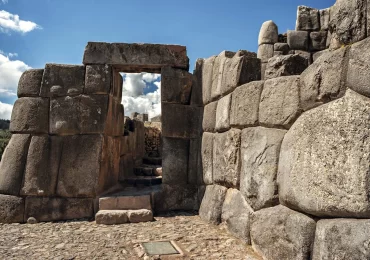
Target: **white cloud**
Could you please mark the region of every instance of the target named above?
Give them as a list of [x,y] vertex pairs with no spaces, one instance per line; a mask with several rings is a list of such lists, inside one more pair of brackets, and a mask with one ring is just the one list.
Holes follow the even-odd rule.
[[13,109],[13,105],[4,103],[0,101],[0,119],[10,119],[12,110]]
[[18,15],[14,14],[12,14],[4,10],[0,10],[0,32],[8,33],[12,31],[23,33],[27,33],[36,29],[42,29],[41,26],[40,26],[35,23],[31,21],[29,21],[21,20]]

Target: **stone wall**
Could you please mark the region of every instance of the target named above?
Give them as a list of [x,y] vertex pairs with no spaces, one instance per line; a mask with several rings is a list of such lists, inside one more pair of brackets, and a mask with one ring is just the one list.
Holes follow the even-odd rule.
[[[202,146],[203,179],[205,192],[199,212],[203,219],[215,224],[224,223],[231,233],[247,242],[265,259],[370,259],[369,241],[370,215],[369,204],[370,130],[369,126],[370,98],[369,82],[370,68],[369,50],[370,42],[367,32],[367,18],[366,1],[356,0],[350,1],[338,0],[332,8],[320,10],[305,7],[298,7],[297,31],[288,32],[288,45],[278,43],[277,26],[271,21],[263,24],[259,40],[259,56],[267,68],[264,74],[265,81],[244,82],[229,92],[219,95],[217,87],[220,78],[227,78],[236,74],[224,69],[220,69],[219,60],[232,58],[225,53],[204,60],[202,75],[203,91],[206,95],[204,111]],[[313,48],[317,34],[327,35],[330,40],[319,48]],[[312,53],[327,48],[311,62],[307,62]],[[262,53],[267,53],[272,57],[264,60]],[[305,48],[292,47],[304,42]],[[277,53],[277,48],[286,53]],[[307,59],[302,51],[308,52]]]
[[145,152],[147,157],[162,157],[162,137],[161,122],[145,122],[144,127],[145,125]]

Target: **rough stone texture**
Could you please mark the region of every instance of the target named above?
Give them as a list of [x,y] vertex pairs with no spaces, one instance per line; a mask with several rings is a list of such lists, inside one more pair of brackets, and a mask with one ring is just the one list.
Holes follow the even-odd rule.
[[180,69],[176,69],[169,67],[164,67],[161,71],[161,100],[162,102],[182,104],[186,105],[190,104],[190,100],[192,88],[193,80],[192,75],[186,71]]
[[278,28],[276,24],[272,21],[271,20],[263,23],[259,33],[258,41],[258,45],[267,44],[273,44],[278,42]]
[[251,234],[252,246],[256,251],[262,255],[263,259],[285,259],[304,260],[309,259],[314,240],[316,224],[314,220],[302,214],[280,205],[275,207],[261,210],[256,212],[252,215],[251,228]]
[[337,0],[335,4],[331,7],[330,14],[330,20],[329,27],[332,34],[332,41],[330,47],[335,48],[339,47],[344,44],[346,45],[360,41],[366,37],[366,12],[367,0],[355,0],[351,1],[345,0]]
[[302,57],[307,60],[308,66],[312,64],[312,53],[307,51],[297,50],[295,50],[294,53]]
[[0,223],[20,223],[24,222],[24,199],[20,197],[5,195],[0,194],[0,209],[1,207],[0,216]]
[[346,69],[347,71],[346,53],[348,52],[348,48],[342,48],[335,51],[327,51],[321,54],[321,56],[309,67],[300,75],[300,97],[302,109],[307,110],[343,96],[346,88],[345,83]]
[[370,79],[370,65],[369,61],[370,55],[368,50],[370,42],[370,38],[369,38],[353,45],[352,46],[349,52],[349,60],[347,78],[346,82],[346,86],[363,95],[370,97],[370,88],[368,83]]
[[297,20],[296,23],[296,31],[315,31],[320,30],[320,21],[319,10],[305,6],[298,6]]
[[268,60],[274,56],[274,45],[272,44],[263,44],[258,47],[258,53],[257,58],[258,56],[259,60],[260,58],[262,63],[268,62]]
[[102,210],[131,210],[146,209],[150,210],[152,209],[150,195],[143,195],[139,196],[128,196],[108,197],[104,197],[99,199],[99,209]]
[[160,213],[167,212],[173,210],[199,210],[198,200],[198,196],[197,191],[198,191],[198,187],[194,185],[186,185],[182,184],[178,185],[174,184],[168,185],[163,183],[160,187],[160,192],[152,192],[152,200],[154,204],[153,208],[156,213]]
[[189,145],[190,145],[189,140],[185,139],[167,138],[163,138],[163,156],[162,160],[163,172],[162,171],[163,177],[163,183],[168,184],[186,184],[188,180],[188,175],[187,177],[188,169]]
[[318,51],[326,49],[327,35],[327,31],[321,31],[317,32],[311,32],[310,35],[310,44],[309,42],[310,48],[308,48],[312,51]]
[[196,139],[191,139],[190,141],[189,148],[188,169],[188,184],[198,185],[202,185],[204,184],[203,179],[203,174],[202,157],[201,153],[202,149],[202,138],[198,138]]
[[4,194],[15,195],[19,195],[20,190],[21,188],[26,160],[31,137],[30,135],[17,134],[13,134],[9,143],[5,149],[0,163],[0,193]]
[[214,138],[213,155],[213,182],[227,187],[234,188],[239,188],[240,180],[240,154],[241,134],[241,130],[237,129],[232,129],[227,132],[220,134],[215,134]]
[[162,67],[167,66],[188,70],[189,64],[189,60],[186,53],[186,47],[178,45],[146,44],[141,44],[135,43],[133,44],[123,43],[88,42],[84,53],[83,64],[106,64],[113,65],[122,69],[126,72],[143,72],[141,71],[159,73]]
[[289,54],[291,55],[276,56],[270,59],[270,60],[267,64],[264,76],[265,81],[266,80],[283,76],[299,75],[308,67],[308,63],[307,59],[297,54]]
[[[81,95],[80,97],[79,110],[78,108],[79,115],[78,119],[79,131],[80,134],[99,134],[104,132],[104,129],[107,118],[108,108],[108,104],[109,100],[107,95]],[[123,123],[123,114],[122,112],[121,117],[115,118],[117,124]],[[122,125],[120,129],[123,129]],[[122,133],[122,131],[119,132]]]
[[370,134],[369,127],[370,100],[348,89],[346,95],[339,99],[306,112],[299,118],[286,135],[283,141],[280,156],[278,177],[280,202],[294,209],[317,216],[346,217],[370,217],[370,207],[368,196],[367,180],[369,176],[368,164],[370,157]]
[[216,122],[215,129],[217,132],[221,132],[226,131],[230,128],[230,116],[231,98],[232,94],[230,94],[220,99],[217,103],[216,118]]
[[261,95],[261,99],[259,109],[259,120],[261,125],[271,127],[280,127],[289,128],[297,118],[301,112],[299,101],[299,84],[300,76],[289,76],[287,77],[283,77],[272,79],[266,81]]
[[319,10],[320,20],[320,30],[323,31],[327,31],[329,30],[330,14],[330,8],[326,8],[326,9]]
[[214,132],[215,131],[216,121],[217,102],[217,101],[214,102],[212,102],[206,105],[205,104],[204,110],[202,126],[204,131],[210,132]]
[[46,64],[43,77],[41,88],[40,96],[45,97],[70,96],[78,95],[82,93],[84,88],[85,82],[85,66],[72,65],[50,64]]
[[62,150],[62,137],[43,135],[41,136],[33,136],[28,151],[28,153],[23,182],[23,186],[21,190],[21,195],[42,196],[51,196],[55,195],[59,167]]
[[128,222],[128,218],[127,214],[128,212],[124,210],[101,210],[101,208],[95,216],[96,224],[113,225],[123,224]]
[[203,175],[203,180],[206,185],[210,185],[213,184],[213,152],[214,134],[210,133],[203,133],[202,142],[202,155]]
[[267,64],[269,63],[261,63],[261,80],[265,80],[265,75],[267,67]]
[[104,133],[107,135],[112,136],[116,136],[116,137],[124,135],[124,110],[123,106],[119,100],[115,98],[110,95],[109,97],[109,101],[108,112],[106,117],[106,121]]
[[139,209],[141,210],[129,210],[128,213],[128,218],[130,223],[136,223],[153,221],[153,214],[151,210],[143,209]]
[[12,112],[10,126],[10,131],[16,133],[48,133],[49,129],[48,128],[49,114],[48,116],[49,100],[44,98],[30,97],[24,97],[16,100]]
[[259,104],[262,91],[264,83],[264,81],[256,81],[248,83],[237,88],[232,94],[231,108],[230,115],[230,125],[233,127],[244,127],[253,126],[258,124],[258,116]]
[[253,211],[245,200],[240,192],[236,189],[229,189],[226,194],[224,202],[222,209],[222,213],[221,218],[223,222],[226,222],[228,229],[232,234],[246,242],[247,244],[251,244],[250,237],[250,218]]
[[43,77],[44,69],[31,69],[26,71],[25,71],[19,79],[17,93],[18,97],[35,97],[39,96],[40,92],[42,77]]
[[212,224],[219,224],[221,221],[222,208],[227,191],[227,188],[217,185],[210,185],[208,186],[207,186],[199,211],[199,215],[203,220],[207,221]]
[[289,45],[286,43],[275,43],[274,46],[274,51],[279,51],[283,52],[283,55],[287,55],[290,49]]
[[235,55],[235,52],[227,51],[223,51],[216,57],[214,63],[213,67],[212,80],[212,90],[211,95],[212,101],[217,100],[222,94],[222,85],[223,75],[226,74],[225,67],[226,67],[226,63]]
[[348,260],[366,260],[370,258],[369,238],[370,228],[370,220],[346,219],[335,219],[329,220],[319,220],[317,224],[313,255],[313,259],[318,260],[325,259]]
[[285,130],[262,128],[264,127],[258,127],[254,128],[247,128],[242,131],[241,142],[241,173],[240,190],[249,205],[256,211],[261,209],[279,204],[278,192],[277,181],[276,183],[279,156],[281,144],[282,141],[286,132]]
[[120,164],[119,175],[118,180],[121,181],[125,180],[127,177],[135,175],[134,174],[134,163],[132,154],[128,154],[120,157]]
[[305,31],[298,31],[288,30],[287,35],[287,42],[291,50],[308,50],[309,44],[309,32]]
[[203,104],[205,105],[212,101],[212,97],[211,99],[212,93],[212,82],[213,68],[216,57],[217,56],[212,56],[212,57],[205,59],[203,64],[202,77],[202,90]]
[[317,59],[318,60],[319,57],[326,53],[330,51],[331,50],[327,49],[325,50],[316,52],[312,54],[312,59],[314,63]]
[[25,219],[28,219],[30,217],[34,217],[38,222],[49,221],[67,220],[74,219],[91,218],[93,215],[93,200],[85,198],[62,198],[40,197],[27,197],[25,201]]
[[162,134],[164,137],[183,138],[199,138],[202,126],[203,109],[199,107],[174,104],[162,103]]
[[79,118],[79,111],[80,97],[78,96],[72,97],[68,96],[64,97],[54,98],[50,100],[50,120],[49,124],[50,134],[71,135],[80,133],[79,126],[80,121]]
[[[203,106],[203,79],[202,77],[203,73],[204,59],[197,59],[196,62],[195,66],[195,70],[193,72],[193,84],[192,88],[190,104],[196,106]],[[153,122],[153,117],[152,120]]]
[[112,83],[112,77],[113,75],[111,66],[107,65],[87,65],[86,68],[85,82],[84,93],[87,94],[109,94],[111,89]]

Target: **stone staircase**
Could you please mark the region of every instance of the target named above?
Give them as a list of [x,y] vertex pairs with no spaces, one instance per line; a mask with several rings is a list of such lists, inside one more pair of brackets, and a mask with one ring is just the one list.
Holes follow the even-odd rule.
[[147,186],[158,185],[162,183],[162,160],[161,158],[153,157],[146,157],[144,158],[143,159],[143,164],[134,168],[134,174],[133,176],[129,176],[125,181],[128,185],[138,187],[143,186]]

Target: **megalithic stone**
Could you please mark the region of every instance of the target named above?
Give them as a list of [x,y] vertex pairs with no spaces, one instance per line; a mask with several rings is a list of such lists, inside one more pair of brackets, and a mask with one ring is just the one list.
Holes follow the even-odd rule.
[[267,44],[273,44],[278,42],[278,28],[277,26],[274,22],[270,20],[263,23],[260,31],[258,41],[258,45]]

